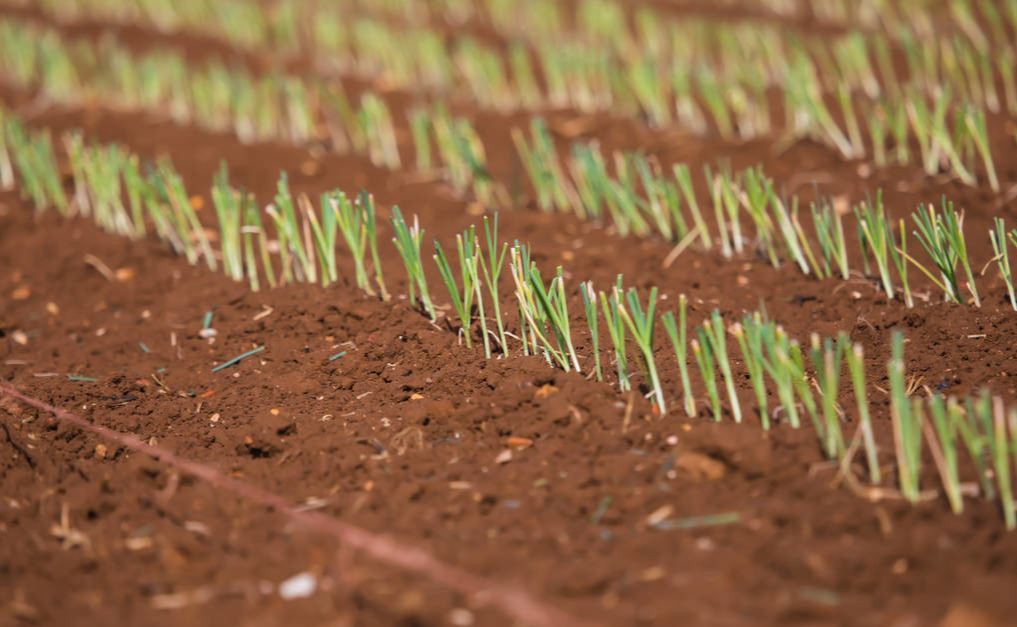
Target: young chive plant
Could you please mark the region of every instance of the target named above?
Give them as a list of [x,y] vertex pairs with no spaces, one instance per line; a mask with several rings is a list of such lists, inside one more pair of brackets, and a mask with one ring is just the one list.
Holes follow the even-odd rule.
[[437,320],[437,312],[430,296],[420,251],[424,233],[420,227],[418,218],[414,216],[412,228],[407,225],[398,207],[393,207],[391,220],[395,234],[393,241],[404,263],[409,278],[408,293],[411,306],[416,307],[417,303],[416,295],[419,290],[420,301],[432,321]]
[[[265,210],[273,220],[279,242],[283,281],[287,283],[297,280],[316,281],[316,267],[314,257],[307,251],[314,246],[309,240],[311,236],[308,229],[306,241],[298,220],[292,196],[290,192],[287,175],[283,171],[277,184],[277,192],[274,203]],[[358,287],[363,287],[358,280]],[[355,262],[358,257],[354,255]]]
[[789,374],[792,386],[805,412],[809,417],[821,441],[826,442],[828,437],[825,421],[820,416],[805,369],[805,360],[799,342],[791,339],[787,344],[787,350],[778,354],[780,364]]
[[475,291],[474,281],[477,275],[476,271],[477,255],[475,249],[475,229],[471,226],[463,233],[456,236],[457,251],[459,258],[459,270],[463,287],[461,292],[445,253],[437,239],[434,243],[436,251],[434,258],[445,286],[452,300],[452,304],[460,320],[461,329],[467,348],[472,345],[471,336],[472,308]]
[[882,201],[882,192],[878,191],[875,203],[863,202],[855,208],[859,237],[861,243],[866,272],[868,272],[868,254],[872,255],[879,273],[883,289],[888,300],[892,300],[896,296],[890,271],[890,250],[893,246],[893,237]]
[[782,410],[787,416],[788,425],[796,429],[800,427],[800,421],[797,402],[795,400],[795,372],[788,367],[791,342],[784,329],[767,320],[761,330],[762,343],[766,350],[766,358],[761,360],[764,368],[776,385],[778,398],[780,405],[776,410]]
[[739,345],[756,399],[762,428],[769,431],[770,425],[766,383],[764,377],[764,373],[762,349],[762,321],[759,312],[744,318],[742,322],[737,322],[732,325],[730,331]]
[[692,213],[695,227],[698,231],[700,240],[705,249],[710,249],[712,246],[712,240],[695,195],[690,173],[688,166],[684,164],[676,164],[673,168],[673,174],[684,197],[687,205]]
[[910,503],[917,503],[920,498],[919,484],[921,464],[922,436],[922,411],[920,402],[915,402],[908,396],[904,369],[903,354],[904,334],[896,329],[891,336],[892,356],[888,364],[891,406],[891,415],[897,464],[898,480],[902,494]]
[[244,199],[244,225],[242,229],[244,235],[245,261],[252,291],[258,291],[260,287],[259,278],[259,271],[257,259],[260,255],[262,269],[270,287],[276,287],[277,283],[268,241],[257,202],[251,194]]
[[824,422],[823,445],[827,458],[838,459],[844,454],[844,447],[838,402],[839,377],[847,338],[842,333],[835,342],[831,337],[821,340],[817,333],[811,336],[811,356],[815,370],[817,386],[821,394],[822,413]]
[[711,341],[709,333],[703,326],[696,328],[698,339],[691,339],[691,347],[702,377],[715,421],[719,422],[722,418],[722,410],[716,382],[716,375],[715,362],[711,347]]
[[850,278],[846,243],[841,217],[831,202],[824,200],[818,208],[814,203],[810,206],[823,260],[823,276],[833,276],[834,271],[838,272],[844,281]]
[[368,229],[364,219],[364,215],[359,206],[350,201],[346,194],[337,190],[322,194],[322,200],[323,212],[328,211],[332,213],[337,226],[353,258],[356,286],[372,296],[374,293],[367,276],[365,261],[367,251]]
[[[625,324],[619,310],[619,304],[617,298],[609,298],[604,292],[600,292],[600,301],[614,351],[616,367],[620,391],[626,391],[630,389],[630,385],[627,365],[625,337],[626,337]],[[622,288],[622,276],[618,275],[614,290],[620,292]]]
[[976,469],[982,493],[987,499],[994,500],[997,496],[997,491],[993,480],[994,476],[991,467],[992,417],[991,400],[987,391],[983,391],[981,395],[965,399],[962,415],[963,419],[958,420],[955,424],[963,442]]
[[626,304],[622,302],[622,295],[619,289],[614,290],[613,297],[617,303],[619,313],[625,322],[638,347],[647,381],[651,390],[653,401],[662,416],[666,413],[666,405],[653,354],[653,342],[657,294],[657,288],[653,287],[650,292],[645,312],[639,301],[638,294],[635,288],[631,288],[625,295]]
[[321,198],[321,215],[320,220],[306,194],[299,194],[297,202],[302,211],[305,225],[309,223],[312,236],[312,247],[317,255],[321,270],[321,281],[323,286],[327,286],[331,283],[338,280],[338,270],[336,256],[336,246],[338,227],[338,223],[335,212],[331,210],[326,198]]
[[542,319],[551,330],[557,344],[557,349],[555,353],[564,370],[569,371],[569,361],[577,372],[581,371],[577,356],[572,341],[562,267],[557,267],[556,274],[546,289],[538,269],[535,264],[531,264],[528,274],[529,283],[539,309],[543,310]]
[[934,394],[927,400],[931,421],[923,423],[923,428],[929,448],[943,484],[946,495],[953,513],[958,514],[963,511],[963,501],[958,463],[958,434],[957,421],[962,419],[959,407],[953,399],[946,400],[938,394]]
[[510,251],[510,272],[516,287],[516,294],[522,317],[526,324],[523,335],[528,328],[534,354],[540,347],[549,363],[553,360],[566,372],[572,370],[581,371],[572,341],[562,270],[559,266],[556,275],[549,284],[545,285],[536,264],[530,261],[528,248],[517,243]]
[[570,205],[564,193],[563,177],[552,139],[543,119],[537,118],[531,122],[532,146],[526,139],[523,133],[517,129],[513,129],[512,137],[518,153],[536,194],[537,206],[544,211],[562,210]]
[[599,334],[597,300],[596,294],[591,280],[580,284],[580,291],[590,335],[591,348],[594,359],[594,374],[597,381],[603,381],[599,347]]
[[241,231],[241,226],[243,219],[241,192],[230,187],[226,165],[223,161],[213,180],[212,199],[218,218],[220,230],[220,243],[225,273],[238,282],[244,278],[244,267]]
[[357,199],[356,207],[363,215],[363,222],[375,272],[375,280],[382,300],[387,301],[389,297],[383,274],[383,270],[379,255],[377,239],[377,229],[375,205],[373,195],[362,190]]
[[954,209],[952,202],[948,203],[944,199],[942,213],[937,213],[931,205],[927,207],[927,211],[919,210],[912,215],[918,229],[914,233],[940,273],[941,281],[922,267],[918,266],[927,276],[943,290],[948,300],[962,304],[964,300],[956,267],[960,263],[968,280],[968,287],[972,295],[976,306],[980,306],[980,301],[972,270],[968,259],[965,239],[963,233],[963,214],[958,214]]
[[985,115],[983,111],[974,107],[968,107],[963,115],[964,122],[973,141],[983,161],[988,177],[991,190],[998,193],[1000,188],[998,179],[989,144]]
[[[478,264],[482,271],[487,288],[492,300],[497,328],[497,338],[503,355],[508,357],[508,345],[506,332],[502,317],[500,298],[500,282],[502,270],[508,249],[508,243],[502,243],[499,252],[498,227],[498,214],[495,212],[493,222],[484,216],[484,230],[487,256],[480,254]],[[599,372],[599,356],[598,358],[598,374]]]
[[687,416],[692,417],[696,416],[695,398],[692,393],[687,361],[688,348],[687,331],[687,297],[682,293],[679,297],[679,318],[677,324],[673,313],[668,311],[661,316],[662,323],[672,343],[678,364],[682,388],[683,406]]
[[[1010,303],[1016,312],[1017,310],[1017,297],[1014,290],[1013,281],[1009,259],[1007,237],[1004,219],[997,216],[994,220],[994,228],[989,231],[990,240],[993,248],[994,256],[996,262],[1001,276],[1006,286]],[[1012,233],[1010,237],[1015,237]]]
[[56,208],[61,215],[67,215],[69,208],[68,202],[62,186],[49,132],[45,130],[40,132],[27,131],[19,119],[10,121],[6,129],[16,167],[21,181],[22,194],[30,198],[38,211],[51,207]]
[[734,380],[728,357],[725,326],[718,310],[714,309],[709,320],[704,321],[701,328],[705,332],[699,336],[707,341],[703,343],[709,345],[708,353],[716,363],[722,374],[731,407],[732,414],[735,422],[740,423],[742,419],[740,403],[735,389]]
[[901,282],[905,305],[908,309],[914,306],[913,297],[908,276],[908,266],[909,258],[907,252],[907,241],[905,224],[902,218],[899,222],[900,246],[893,245],[893,237],[892,230],[888,235],[890,242],[890,257],[894,266],[897,270]]
[[[846,360],[858,409],[859,421],[863,445],[865,449],[870,481],[873,485],[878,485],[882,480],[878,457],[878,450],[873,430],[866,390],[864,358],[864,351],[862,345],[855,343],[846,353]],[[844,338],[845,343],[848,338]]]
[[170,206],[170,214],[188,260],[193,265],[203,256],[210,270],[215,271],[218,266],[210,241],[196,214],[195,209],[185,189],[182,178],[176,171],[171,161],[167,158],[158,158],[152,180],[162,198]]
[[1012,412],[1008,421],[1002,399],[994,396],[992,404],[992,422],[990,448],[990,452],[1004,516],[1006,528],[1010,530],[1017,528],[1017,510],[1011,485],[1011,458],[1013,449],[1010,436],[1017,425],[1017,417]]

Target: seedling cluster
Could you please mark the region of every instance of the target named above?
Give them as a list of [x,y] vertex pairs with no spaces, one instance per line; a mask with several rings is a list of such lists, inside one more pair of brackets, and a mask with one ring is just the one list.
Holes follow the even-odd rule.
[[[894,332],[888,371],[892,443],[879,442],[872,421],[862,348],[843,333],[832,339],[813,335],[807,348],[761,313],[750,313],[733,322],[714,308],[697,327],[688,325],[689,298],[678,296],[677,311],[660,311],[663,301],[655,287],[644,294],[624,287],[622,276],[608,290],[597,291],[591,282],[570,289],[561,266],[546,280],[527,245],[499,241],[497,219],[484,221],[482,234],[472,226],[456,237],[454,256],[435,240],[434,266],[450,298],[455,319],[448,317],[468,347],[479,339],[488,358],[518,352],[543,356],[553,366],[607,380],[602,363],[614,363],[620,390],[643,389],[655,412],[665,414],[675,396],[689,418],[700,414],[740,422],[753,414],[765,430],[782,421],[793,428],[810,425],[827,457],[848,466],[861,446],[872,484],[881,484],[885,475],[879,454],[895,459],[897,487],[903,497],[916,503],[926,497],[920,480],[924,446],[931,452],[953,511],[963,509],[960,457],[964,453],[993,472],[978,475],[982,494],[1001,501],[1008,528],[1016,524],[1009,472],[1017,454],[1017,409],[1007,413],[1000,401],[985,394],[971,399],[918,398],[905,376],[902,334]],[[251,195],[231,186],[225,163],[216,177],[210,194],[218,220],[217,229],[202,225],[197,215],[201,197],[189,194],[167,159],[149,163],[115,145],[99,145],[72,131],[61,140],[74,179],[73,192],[66,195],[58,181],[61,161],[47,133],[29,130],[18,117],[3,115],[4,158],[10,161],[10,181],[41,210],[52,208],[65,215],[88,215],[109,232],[135,238],[154,233],[193,263],[204,263],[257,290],[263,278],[271,286],[294,282],[335,282],[346,264],[337,259],[339,234],[350,256],[355,283],[369,295],[390,298],[383,275],[374,198],[364,191],[351,198],[339,190],[323,194],[316,208],[304,194],[292,195],[285,173],[280,176],[275,201],[262,209]],[[397,207],[392,210],[393,244],[403,262],[411,301],[433,319],[441,318],[431,297],[421,248],[424,233],[415,217],[411,228]],[[934,257],[944,285],[957,290],[956,257],[959,216],[948,212],[915,215],[920,241]],[[865,233],[885,232],[880,209],[861,208]],[[854,435],[844,434],[846,413],[841,397],[853,398],[858,408]],[[663,380],[658,359],[677,358],[679,381]],[[507,264],[515,299],[513,306],[503,306],[501,285]],[[753,402],[740,395],[738,380],[748,377]],[[873,236],[865,241],[875,251],[894,241]],[[569,309],[578,295],[586,315],[573,317]],[[611,341],[609,355],[601,355],[602,325]],[[518,310],[515,328],[501,312]],[[1002,238],[1003,227],[998,222],[993,241]],[[840,388],[843,379],[851,381],[853,392]],[[572,328],[575,320],[585,321],[586,329]],[[659,340],[658,323],[670,341]]]
[[[213,60],[195,69],[180,54],[164,50],[137,56],[111,38],[94,47],[84,40],[62,43],[53,30],[7,18],[0,25],[7,47],[0,51],[0,61],[17,84],[38,85],[49,95],[71,102],[95,97],[124,106],[169,113],[175,120],[233,132],[243,140],[276,139],[306,143],[328,136],[336,150],[368,155],[376,165],[395,169],[402,165],[394,118],[382,96],[368,90],[360,94],[358,108],[352,105],[340,82],[279,73],[260,77]],[[620,234],[655,235],[675,243],[675,256],[695,242],[729,257],[752,247],[776,266],[788,259],[808,275],[849,277],[851,270],[840,208],[833,201],[821,201],[802,213],[798,197],[786,194],[757,167],[733,174],[729,168],[706,169],[705,195],[713,206],[702,209],[689,167],[679,163],[666,170],[656,160],[637,153],[614,152],[607,160],[596,144],[577,142],[563,163],[545,125],[536,119],[529,137],[516,130],[515,143],[541,208],[570,209],[582,218],[610,222]],[[679,48],[728,69],[753,58],[758,74],[795,85],[796,75],[815,76],[817,66],[841,88],[878,96],[891,89],[902,98],[898,112],[863,116],[895,137],[898,160],[905,163],[909,145],[917,143],[924,168],[932,175],[946,164],[961,179],[975,184],[973,158],[980,157],[992,188],[998,189],[983,110],[971,105],[951,118],[948,93],[955,82],[972,101],[976,82],[942,78],[963,65],[955,60],[940,68],[947,52],[932,54],[907,47],[910,35],[901,35],[912,80],[901,88],[882,52],[871,52],[865,36],[855,34],[835,42],[825,58],[807,41],[782,42],[768,31],[706,22],[694,27],[651,13],[637,12],[630,29],[612,2],[584,0],[569,28],[560,16],[541,23],[558,24],[570,41],[615,53],[626,62],[637,48],[632,33],[642,34],[652,55]],[[919,207],[913,233],[931,260],[932,270],[908,251],[906,227],[888,224],[877,191],[877,200],[855,206],[863,267],[868,275],[871,257],[886,296],[914,304],[907,268],[911,263],[953,302],[981,302],[966,252],[962,217],[945,201],[941,215]],[[509,206],[505,185],[491,178],[481,138],[466,118],[452,116],[444,103],[406,111],[418,169],[436,169],[461,194],[469,193],[485,206]],[[190,27],[207,18],[203,29],[227,38],[234,32],[258,32],[261,43],[290,51],[296,38],[257,22],[256,11],[217,12],[195,7],[181,9],[176,28]],[[854,114],[845,116],[848,132],[826,132],[848,157],[864,153]],[[807,102],[814,88],[800,85],[792,90],[808,105],[792,117],[800,127],[803,119],[833,121],[822,102]],[[301,8],[283,3],[274,23],[284,31],[302,23]],[[960,41],[981,51],[986,35],[976,36],[969,18]],[[884,131],[874,131],[872,143],[876,166],[885,164]],[[489,20],[511,33],[519,28],[505,23],[504,11],[491,3]],[[719,120],[725,119],[709,89],[701,97]],[[800,64],[802,71],[779,71],[771,57]],[[154,7],[131,18],[174,13],[173,6]],[[475,72],[459,61],[439,65],[490,78],[490,72]],[[395,27],[373,22],[353,28],[355,33]],[[1006,263],[1006,242],[993,237],[999,262]],[[750,242],[742,211],[749,216],[756,240]],[[935,91],[938,101],[926,106],[922,94]],[[237,25],[224,24],[226,15],[246,17]],[[345,52],[361,60],[367,57],[354,47]],[[547,81],[562,73],[542,69]],[[998,98],[980,103],[994,111]],[[626,34],[620,42],[610,43],[617,32]],[[768,102],[764,94],[746,101]],[[999,269],[1006,282],[1009,272],[1003,264]],[[748,55],[733,61],[724,54]],[[965,271],[959,280],[953,265]],[[353,40],[376,41],[364,35]]]
[[[901,299],[910,308],[914,303],[907,270],[911,264],[943,291],[944,299],[952,302],[981,304],[963,227],[964,216],[944,197],[940,211],[930,204],[913,212],[911,234],[903,220],[894,226],[883,203],[881,191],[847,211],[839,210],[831,198],[810,204],[808,219],[804,219],[799,197],[778,193],[777,184],[758,166],[734,173],[723,167],[716,171],[706,166],[703,188],[708,192],[713,212],[703,210],[688,165],[679,163],[666,173],[655,160],[638,153],[613,153],[614,171],[596,144],[575,143],[570,156],[561,160],[544,121],[534,120],[529,135],[517,130],[513,137],[534,190],[538,206],[545,211],[569,211],[581,218],[610,223],[619,233],[659,237],[675,245],[674,257],[697,242],[702,249],[718,248],[725,258],[751,250],[778,268],[787,260],[803,272],[821,279],[835,277],[847,280],[851,277],[850,253],[842,212],[853,218],[864,276],[874,275],[888,299]],[[1005,230],[1002,219],[990,236],[1008,292],[1012,289]],[[926,264],[908,252],[909,237],[915,239],[932,262]],[[1017,242],[1017,230],[1009,234],[1010,242]]]
[[[557,107],[643,118],[657,126],[679,123],[686,129],[742,140],[779,132],[790,141],[807,137],[826,143],[849,159],[870,158],[878,165],[918,161],[932,175],[944,167],[969,185],[986,179],[993,190],[999,190],[985,114],[1017,111],[1017,90],[1013,76],[1015,53],[1006,29],[1017,26],[1017,10],[952,0],[960,28],[931,39],[932,25],[906,23],[880,3],[870,13],[886,15],[885,28],[830,36],[801,33],[789,38],[777,26],[679,18],[649,7],[640,7],[628,18],[622,4],[608,0],[582,0],[573,16],[539,1],[508,9],[498,0],[452,11],[439,2],[423,22],[468,18],[491,26],[509,40],[507,53],[466,33],[446,41],[435,29],[407,24],[421,19],[410,10],[375,5],[347,20],[340,5],[327,10],[294,2],[277,3],[271,11],[255,11],[241,0],[218,3],[149,1],[141,11],[95,0],[48,7],[51,13],[67,18],[91,11],[121,21],[152,23],[165,30],[196,30],[244,49],[271,48],[287,55],[308,54],[336,72],[359,76],[384,75],[389,83],[404,89],[426,89],[500,111]],[[257,129],[302,140],[310,133],[319,90],[290,74],[259,81],[213,63],[190,90],[176,90],[173,109],[181,116],[198,109],[207,123],[225,126],[222,109],[233,102],[259,111],[235,123],[244,137]],[[147,75],[157,67],[174,68],[177,79],[189,79],[182,60],[161,55],[142,72],[113,44],[106,53],[116,64],[68,53],[57,37],[16,33],[25,29],[10,25],[11,54],[3,54],[11,73],[26,82],[39,74],[55,93],[67,92],[91,74],[75,69],[75,63],[111,71],[113,80],[87,82],[152,82]],[[375,161],[391,165],[394,160],[384,113],[371,98],[360,104],[366,130],[346,132],[374,140]],[[784,120],[777,120],[772,100],[780,101]],[[192,106],[183,101],[190,92],[203,101]],[[32,71],[36,55],[45,71]],[[386,14],[394,12],[404,19],[394,22]],[[46,42],[36,54],[34,41]]]

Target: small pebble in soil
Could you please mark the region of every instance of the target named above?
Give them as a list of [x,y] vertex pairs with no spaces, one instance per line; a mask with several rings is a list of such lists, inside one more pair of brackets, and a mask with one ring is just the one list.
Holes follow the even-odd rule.
[[207,525],[199,521],[185,521],[183,526],[186,531],[200,535],[207,536],[211,536],[211,531]]
[[672,505],[668,504],[659,508],[646,517],[646,524],[652,527],[657,525],[664,520],[668,518],[673,514],[674,510]]
[[660,580],[665,576],[666,572],[662,566],[654,566],[644,570],[640,575],[640,577],[644,582],[648,582]]
[[289,600],[310,597],[315,591],[317,587],[317,580],[313,574],[305,572],[296,575],[280,583],[278,592],[280,597],[285,600]]
[[456,627],[471,627],[474,623],[474,616],[469,610],[462,608],[457,608],[450,611],[449,618],[450,623]]

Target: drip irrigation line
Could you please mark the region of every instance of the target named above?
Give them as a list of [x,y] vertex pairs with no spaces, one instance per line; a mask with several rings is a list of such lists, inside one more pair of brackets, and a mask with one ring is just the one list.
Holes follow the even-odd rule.
[[244,500],[267,507],[313,531],[331,536],[381,562],[399,569],[416,574],[486,604],[495,606],[512,618],[532,627],[597,627],[596,623],[587,622],[543,603],[523,590],[478,576],[446,563],[424,550],[372,532],[318,512],[300,510],[283,497],[225,475],[209,466],[183,458],[160,446],[151,446],[134,436],[118,432],[0,384],[0,392],[38,409],[52,414],[59,420],[76,426],[131,450],[145,455],[205,481],[211,485],[231,493]]

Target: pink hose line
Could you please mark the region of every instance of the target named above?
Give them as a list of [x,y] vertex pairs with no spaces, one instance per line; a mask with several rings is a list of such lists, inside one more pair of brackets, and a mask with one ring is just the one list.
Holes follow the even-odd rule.
[[270,508],[312,531],[332,536],[381,562],[422,576],[481,602],[500,608],[504,613],[525,624],[535,627],[595,627],[595,625],[545,604],[518,588],[499,584],[446,563],[425,551],[317,512],[299,510],[282,497],[225,475],[206,465],[182,458],[160,446],[151,446],[134,436],[121,433],[91,422],[74,414],[23,394],[0,384],[0,392],[53,415],[59,420],[66,422],[199,478],[244,500]]

